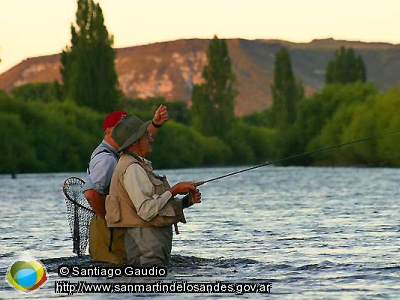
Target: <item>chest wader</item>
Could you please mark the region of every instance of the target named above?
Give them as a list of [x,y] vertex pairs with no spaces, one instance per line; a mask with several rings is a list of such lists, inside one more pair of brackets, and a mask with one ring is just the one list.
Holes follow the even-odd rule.
[[[105,219],[95,214],[91,222],[89,229],[89,253],[93,261],[98,262],[103,262],[120,265],[126,263],[126,254],[124,244],[125,229],[121,228],[108,228]],[[108,153],[114,156],[118,159],[112,151],[105,149],[95,154],[92,158],[101,153]],[[109,185],[104,192],[104,199],[109,193]],[[87,173],[90,173],[89,168]]]
[[89,253],[93,261],[98,262],[103,262],[120,265],[125,263],[126,259],[126,255],[124,243],[125,228],[108,228],[105,219],[97,215],[94,215],[89,230]]

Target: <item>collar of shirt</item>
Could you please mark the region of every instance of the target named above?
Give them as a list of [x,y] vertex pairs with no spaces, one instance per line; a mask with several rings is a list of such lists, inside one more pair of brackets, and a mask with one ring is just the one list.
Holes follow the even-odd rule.
[[103,140],[101,144],[102,144],[102,146],[106,148],[115,154],[118,159],[120,157],[120,153],[118,153],[107,141]]
[[144,164],[148,170],[153,171],[152,162],[134,153],[130,152],[126,152],[124,153],[133,157],[133,158],[140,162]]

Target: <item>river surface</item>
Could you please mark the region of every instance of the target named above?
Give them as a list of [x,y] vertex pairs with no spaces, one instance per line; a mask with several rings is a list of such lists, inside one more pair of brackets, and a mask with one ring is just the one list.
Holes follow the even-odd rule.
[[[150,282],[227,283],[272,284],[269,294],[244,293],[241,297],[234,293],[218,294],[193,293],[184,295],[170,294],[148,294],[135,296],[195,299],[213,298],[228,299],[268,298],[281,299],[394,299],[400,296],[400,186],[400,169],[371,168],[314,168],[292,167],[265,167],[209,183],[201,187],[203,199],[201,204],[193,206],[186,211],[187,224],[180,225],[181,234],[174,237],[171,263],[166,278],[142,278],[122,277],[111,279],[104,278],[60,277],[57,270],[61,264],[91,266],[90,256],[79,258],[73,253],[64,197],[61,191],[63,180],[70,176],[86,177],[83,173],[21,174],[14,180],[8,175],[0,175],[0,195],[1,199],[0,222],[1,238],[0,255],[0,299],[19,299],[26,295],[11,288],[5,280],[8,268],[23,255],[30,255],[44,264],[48,274],[48,281],[39,289],[25,296],[29,298],[45,299],[62,297],[92,299],[122,299],[134,297],[128,294],[77,294],[71,295],[54,293],[56,281],[67,280],[73,283],[84,281],[100,283],[125,282]],[[235,171],[241,168],[205,168],[201,169],[162,170],[157,173],[166,174],[171,184],[189,180],[201,181]]]

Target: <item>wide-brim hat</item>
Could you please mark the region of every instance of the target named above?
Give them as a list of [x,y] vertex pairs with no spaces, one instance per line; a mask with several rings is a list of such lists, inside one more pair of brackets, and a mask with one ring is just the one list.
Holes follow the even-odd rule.
[[141,138],[147,130],[148,127],[152,120],[144,122],[141,119],[134,115],[127,115],[126,117],[122,118],[114,128],[112,132],[111,137],[116,141],[119,146],[119,151],[123,150]]

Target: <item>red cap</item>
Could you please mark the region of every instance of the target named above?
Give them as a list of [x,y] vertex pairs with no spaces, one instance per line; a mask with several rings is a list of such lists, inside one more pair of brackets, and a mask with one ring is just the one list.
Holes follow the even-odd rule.
[[114,111],[107,115],[103,123],[103,129],[114,127],[121,119],[127,115],[127,112],[123,111]]

